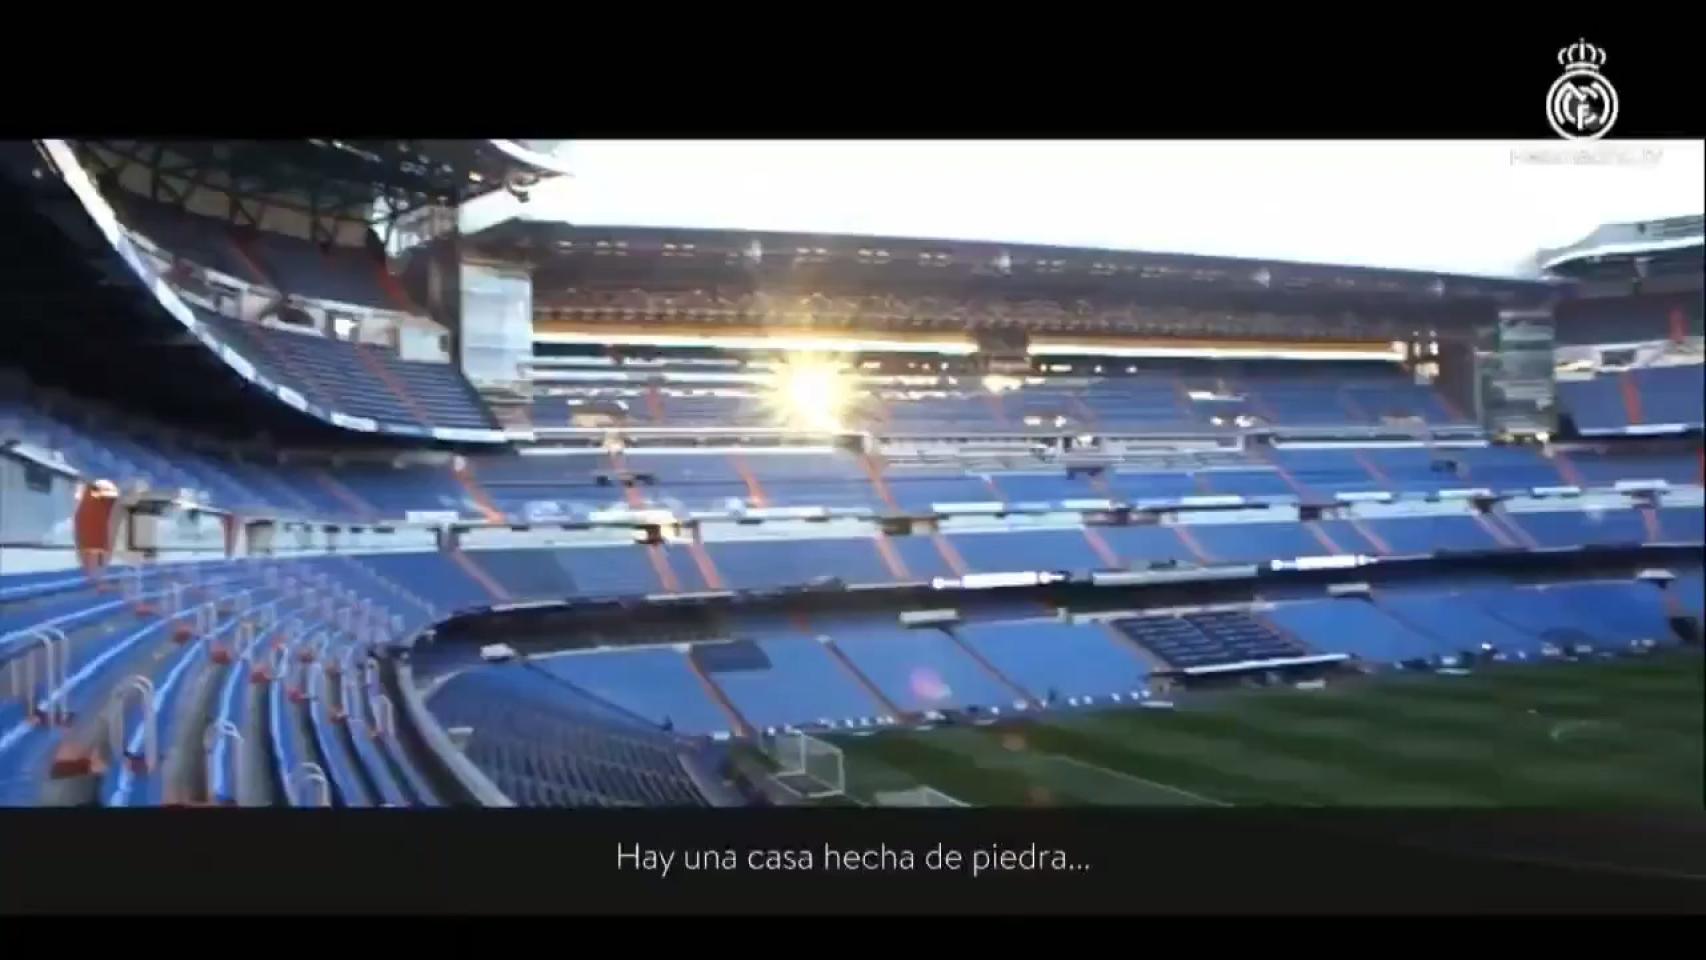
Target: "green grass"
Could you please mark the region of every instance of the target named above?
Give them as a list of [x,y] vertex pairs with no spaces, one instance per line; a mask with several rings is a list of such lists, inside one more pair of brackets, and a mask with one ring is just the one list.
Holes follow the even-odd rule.
[[1266,689],[1194,695],[1175,710],[1112,710],[1037,721],[835,738],[845,750],[849,793],[867,802],[876,792],[925,784],[977,805],[1180,805],[1701,806],[1703,792],[1702,732],[1705,695],[1700,654],[1683,651],[1607,662],[1487,667],[1467,676],[1403,675],[1335,683],[1325,690]]

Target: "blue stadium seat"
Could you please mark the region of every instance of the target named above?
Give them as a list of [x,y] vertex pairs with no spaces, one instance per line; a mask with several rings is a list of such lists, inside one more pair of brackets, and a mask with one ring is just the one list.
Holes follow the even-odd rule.
[[537,658],[530,662],[538,668],[563,679],[592,694],[660,725],[668,720],[678,732],[698,734],[732,730],[731,718],[718,708],[694,674],[686,655],[669,648],[606,649],[601,651]]
[[1323,652],[1345,653],[1373,663],[1402,663],[1458,654],[1452,644],[1410,628],[1373,603],[1359,598],[1343,598],[1281,604],[1263,614],[1265,619]]
[[1535,656],[1539,654],[1543,641],[1512,624],[1491,614],[1482,603],[1487,597],[1503,591],[1488,590],[1468,593],[1384,593],[1377,599],[1378,606],[1409,627],[1464,654],[1480,655],[1490,651]]
[[460,673],[438,689],[428,705],[446,727],[469,726],[473,731],[465,752],[517,804],[529,806],[698,806],[706,803],[683,768],[681,744],[662,733],[615,720],[546,675],[523,665],[478,668]]
[[925,711],[982,707],[1009,708],[1017,695],[1002,686],[956,645],[954,640],[940,630],[869,626],[861,628],[837,630],[833,636],[838,647],[900,710]]
[[1699,428],[1706,418],[1703,408],[1706,404],[1706,366],[1695,364],[1655,367],[1631,371],[1640,399],[1641,417],[1643,424],[1676,424]]
[[[1472,517],[1460,515],[1393,517],[1364,520],[1363,525],[1385,543],[1393,555],[1404,556],[1425,555],[1442,551],[1498,550],[1502,545]],[[1336,541],[1343,542],[1338,535],[1330,533]]]
[[1100,697],[1117,693],[1125,696],[1145,689],[1149,665],[1134,650],[1124,649],[1098,625],[1061,623],[1057,621],[1034,620],[996,623],[965,623],[955,628],[963,640],[1009,677],[1046,701],[1051,690],[1059,703],[1075,697]]
[[834,577],[846,584],[888,584],[896,579],[884,565],[876,548],[867,536],[842,539],[725,541],[709,542],[705,546],[727,586],[732,589],[773,589],[798,585],[823,577]]
[[1700,507],[1667,507],[1658,509],[1656,513],[1663,540],[1667,542],[1692,543],[1700,543],[1706,540],[1706,514]]
[[1644,543],[1647,538],[1644,524],[1636,511],[1627,509],[1591,510],[1574,509],[1539,512],[1506,513],[1507,520],[1524,530],[1542,547],[1571,547],[1591,545],[1630,545]]
[[1556,386],[1556,396],[1561,411],[1569,415],[1578,429],[1584,432],[1601,432],[1623,430],[1630,425],[1618,379],[1614,376],[1602,376],[1584,380],[1560,380]]
[[1171,527],[1166,525],[1145,525],[1113,526],[1096,526],[1095,531],[1128,566],[1140,569],[1147,568],[1155,563],[1171,561],[1184,564],[1192,564],[1198,562]]
[[881,716],[888,712],[825,650],[815,637],[802,634],[790,637],[763,637],[751,642],[762,655],[763,667],[708,671],[745,718],[758,728],[822,725],[833,726]]
[[1036,571],[1054,571],[1080,574],[1106,566],[1091,549],[1081,527],[1063,529],[1027,530],[950,534],[946,537],[973,573],[984,573]]
[[1196,541],[1213,559],[1223,562],[1257,562],[1266,560],[1328,555],[1334,552],[1314,538],[1303,525],[1296,523],[1202,523],[1190,525],[1188,529]]

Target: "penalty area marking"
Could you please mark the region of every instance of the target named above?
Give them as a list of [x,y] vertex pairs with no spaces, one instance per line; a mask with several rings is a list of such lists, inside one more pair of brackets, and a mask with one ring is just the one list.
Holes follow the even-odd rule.
[[1222,807],[1232,807],[1231,803],[1214,799],[1188,790],[1113,769],[1066,755],[1049,753],[1041,755],[1051,760],[1069,764],[1184,797],[1201,804]]

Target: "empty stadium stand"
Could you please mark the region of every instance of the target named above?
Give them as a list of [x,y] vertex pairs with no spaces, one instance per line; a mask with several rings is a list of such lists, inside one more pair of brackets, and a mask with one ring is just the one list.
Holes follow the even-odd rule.
[[[1132,705],[1219,682],[1265,683],[1315,670],[1435,669],[1498,661],[1626,655],[1677,642],[1701,611],[1702,465],[1697,436],[1653,436],[1702,427],[1700,365],[1630,367],[1557,383],[1567,425],[1513,440],[1452,403],[1464,391],[1390,361],[1308,359],[1032,363],[1023,344],[933,360],[901,381],[894,350],[859,366],[841,430],[783,432],[755,377],[769,358],[647,349],[538,353],[535,392],[481,383],[505,410],[531,411],[537,444],[507,446],[487,402],[435,339],[443,334],[390,273],[374,236],[358,248],[225,224],[133,197],[117,202],[125,228],[146,238],[147,269],[113,259],[106,280],[132,268],[176,324],[148,336],[230,367],[230,393],[315,412],[318,443],[169,423],[172,405],[126,404],[120,363],[97,400],[0,368],[0,452],[6,453],[0,507],[33,514],[21,540],[0,524],[0,545],[29,557],[0,580],[0,806],[697,806],[736,803],[719,779],[729,740]],[[1588,309],[1579,332],[1604,334],[1612,321]],[[29,375],[63,386],[79,379],[32,368]]]
[[432,709],[447,727],[471,731],[464,750],[512,801],[525,806],[702,806],[707,802],[684,767],[685,748],[664,732],[622,720],[620,715],[525,666],[468,670],[440,685],[431,699]]

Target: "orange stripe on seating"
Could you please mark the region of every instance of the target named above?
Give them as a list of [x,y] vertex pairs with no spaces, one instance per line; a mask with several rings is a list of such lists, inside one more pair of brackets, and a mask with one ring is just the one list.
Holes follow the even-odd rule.
[[894,548],[887,535],[878,533],[873,536],[872,541],[874,546],[892,577],[898,582],[904,582],[912,579],[910,573],[898,553]]
[[1550,459],[1562,480],[1568,485],[1580,487],[1584,485],[1581,475],[1567,454],[1561,451],[1554,451]]
[[500,602],[510,602],[512,598],[504,587],[470,557],[459,548],[454,548],[449,551],[450,557],[473,579],[479,583],[494,599]]
[[1488,521],[1509,533],[1517,541],[1511,545],[1519,545],[1532,549],[1538,546],[1537,542],[1520,524],[1514,515],[1496,509],[1494,513],[1490,515],[1477,514],[1478,518],[1485,517]]
[[731,725],[732,730],[736,735],[750,738],[754,730],[723,690],[688,651],[683,654],[692,672],[699,681],[708,697],[720,710]]
[[607,455],[610,462],[615,482],[622,483],[624,496],[629,506],[637,510],[642,509],[646,506],[645,498],[636,486],[624,482],[624,476],[627,471],[623,454],[616,450],[610,450]]
[[501,523],[506,520],[505,515],[495,506],[478,481],[471,463],[464,458],[461,466],[452,470],[456,479],[462,485],[488,522]]
[[646,544],[648,558],[658,579],[664,593],[681,593],[681,588],[679,582],[670,564],[664,547],[659,544]]
[[1653,508],[1644,506],[1639,509],[1643,522],[1648,542],[1661,542],[1665,539],[1656,511]]
[[370,518],[379,516],[379,512],[353,491],[323,469],[316,468],[311,472],[317,482],[334,496],[355,510],[358,516]]
[[1325,548],[1332,554],[1337,555],[1346,553],[1316,521],[1307,521],[1303,525],[1308,532]]
[[873,487],[880,499],[891,511],[900,512],[900,508],[894,498],[891,491],[882,475],[882,461],[874,454],[865,454],[860,457],[861,463]]
[[1206,564],[1214,562],[1214,558],[1208,553],[1190,532],[1185,524],[1167,524],[1167,528],[1172,530],[1187,550],[1191,552],[1200,563]]
[[1624,371],[1619,376],[1619,383],[1629,424],[1636,425],[1643,423],[1643,414],[1639,390],[1632,375],[1629,371]]
[[1113,569],[1122,569],[1126,566],[1123,561],[1094,527],[1082,526],[1081,530],[1086,540],[1106,568]]
[[991,678],[999,685],[1007,689],[1018,699],[1038,708],[1044,706],[1039,699],[1016,681],[1006,675],[973,646],[958,634],[957,630],[951,629],[944,631],[953,643],[957,646]]
[[414,419],[423,427],[432,428],[431,417],[417,401],[407,385],[398,377],[378,358],[372,354],[372,348],[358,341],[351,341],[351,346],[357,358],[403,405]]
[[742,455],[738,453],[732,453],[727,454],[737,473],[741,478],[746,487],[754,506],[761,508],[768,506],[768,502],[763,489],[758,479],[752,471]]
[[1353,457],[1358,463],[1380,486],[1390,489],[1392,485],[1390,478],[1378,465],[1369,459],[1360,451],[1352,451]]
[[951,542],[941,532],[934,532],[930,535],[938,552],[944,561],[955,575],[963,578],[970,570]]
[[1468,419],[1462,413],[1460,408],[1447,396],[1442,391],[1435,389],[1433,393],[1436,399],[1446,413],[1454,420],[1464,421]]
[[1304,487],[1298,482],[1276,456],[1268,451],[1262,451],[1262,458],[1271,465],[1286,484],[1291,488],[1293,492],[1301,498],[1307,499],[1308,494]]
[[689,542],[688,547],[697,568],[708,588],[712,590],[721,590],[725,588],[718,572],[710,555],[701,542],[696,539]]
[[878,686],[831,640],[822,644],[825,651],[855,682],[887,715],[898,719],[906,713],[884,694]]
[[1006,498],[996,483],[992,475],[988,474],[982,474],[981,478],[984,484],[994,499],[999,502],[1006,503]]
[[1346,518],[1354,530],[1367,541],[1380,555],[1389,555],[1393,552],[1389,545],[1374,531],[1370,528],[1358,517],[1352,516]]
[[1519,546],[1516,541],[1498,525],[1489,520],[1487,516],[1478,512],[1473,517],[1479,525],[1502,546],[1513,547]]
[[1373,422],[1373,420],[1355,399],[1341,390],[1335,390],[1335,397],[1341,407],[1351,416],[1354,421],[1367,422]]

